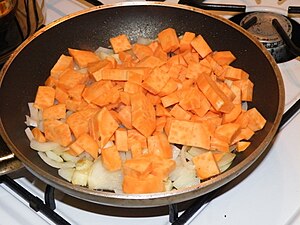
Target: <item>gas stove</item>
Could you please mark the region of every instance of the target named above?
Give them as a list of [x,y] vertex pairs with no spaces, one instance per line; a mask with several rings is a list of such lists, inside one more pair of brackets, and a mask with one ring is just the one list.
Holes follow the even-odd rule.
[[[233,225],[237,224],[292,225],[300,224],[300,205],[299,201],[300,189],[300,146],[298,140],[300,140],[300,115],[295,115],[278,133],[274,141],[266,153],[245,172],[231,182],[209,202],[204,204],[185,224],[206,224],[213,225],[228,224]],[[55,199],[56,207],[55,212],[71,224],[131,224],[155,224],[162,225],[169,224],[169,206],[143,209],[121,208],[99,205],[76,199],[55,189]],[[55,224],[41,213],[33,210],[26,201],[4,183],[0,185],[0,210],[1,224]],[[293,57],[286,61],[278,63],[284,81],[286,94],[285,107],[286,112],[300,97],[300,58]],[[217,0],[213,1],[204,1],[204,3],[216,3],[242,5],[246,5],[245,13],[249,16],[250,12],[272,12],[280,15],[287,16],[288,6],[299,6],[299,0],[283,0],[279,1],[271,0],[236,0],[226,1]],[[68,14],[90,7],[90,4],[82,0],[45,0],[46,18],[45,24],[47,24]],[[23,168],[9,175],[12,179],[38,198],[43,199],[46,185]],[[212,11],[229,19],[236,18],[241,12],[226,12]],[[178,204],[179,216],[190,205],[195,201],[190,201]],[[101,0],[103,4],[108,4],[121,1],[115,0]],[[295,21],[300,22],[300,15],[288,15]],[[176,3],[179,0],[168,0],[165,2]]]

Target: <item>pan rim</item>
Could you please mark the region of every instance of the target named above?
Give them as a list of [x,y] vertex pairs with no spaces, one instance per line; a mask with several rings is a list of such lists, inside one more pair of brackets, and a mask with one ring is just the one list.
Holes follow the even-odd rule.
[[[272,129],[269,132],[262,143],[244,160],[232,168],[211,179],[192,187],[178,190],[159,193],[147,194],[120,194],[103,191],[89,189],[85,187],[76,186],[64,180],[51,175],[48,173],[45,177],[44,170],[38,168],[27,159],[18,153],[17,148],[9,138],[3,126],[2,119],[0,119],[0,132],[7,144],[14,154],[24,162],[25,166],[28,170],[46,183],[51,185],[60,190],[62,185],[68,189],[63,191],[75,197],[78,197],[77,191],[88,196],[85,200],[110,205],[122,205],[124,207],[145,207],[144,201],[147,201],[147,206],[155,206],[164,205],[176,202],[175,198],[179,195],[184,196],[180,201],[191,199],[186,196],[192,193],[190,192],[195,192],[199,193],[199,196],[207,193],[211,191],[210,187],[212,183],[217,184],[214,189],[224,185],[235,178],[253,164],[260,156],[271,142],[276,134],[284,109],[284,86],[282,77],[279,69],[275,61],[268,51],[263,46],[260,42],[253,37],[246,31],[234,23],[220,16],[204,10],[189,6],[168,3],[156,2],[135,2],[125,2],[107,5],[97,6],[68,15],[53,22],[38,31],[22,43],[11,56],[3,67],[0,74],[0,87],[1,87],[4,76],[10,65],[20,52],[32,41],[40,35],[55,26],[65,21],[84,14],[100,10],[110,9],[115,7],[146,6],[153,6],[177,8],[200,13],[218,20],[229,25],[240,32],[253,42],[265,55],[273,69],[276,76],[279,89],[279,105]],[[120,204],[120,201],[123,201],[126,200],[127,205]],[[165,202],[162,204],[157,202],[157,198],[161,202]],[[116,204],[112,203],[114,199]]]

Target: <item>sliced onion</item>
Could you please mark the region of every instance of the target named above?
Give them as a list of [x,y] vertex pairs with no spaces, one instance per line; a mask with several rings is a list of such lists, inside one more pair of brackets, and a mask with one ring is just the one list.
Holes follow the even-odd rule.
[[58,155],[52,151],[47,151],[45,152],[47,156],[48,157],[53,160],[57,162],[64,162],[64,160]]
[[47,141],[49,142],[42,142],[44,143],[39,142],[34,139],[33,138],[30,142],[30,147],[35,150],[43,152],[49,151],[57,148],[60,146],[58,143]]
[[110,55],[114,54],[114,53],[113,49],[101,47],[101,45],[98,49],[97,48],[95,52],[98,56],[99,53],[104,53],[108,55]]
[[39,111],[35,106],[34,108],[34,103],[30,102],[29,104],[28,102],[28,106],[30,114],[30,118],[31,118],[36,121],[38,121],[40,117],[39,116]]
[[231,164],[234,159],[236,155],[233,153],[226,153],[217,163],[219,167],[220,168],[226,165]]
[[153,39],[146,38],[142,37],[138,37],[137,42],[136,43],[144,45],[149,45],[152,41],[153,43]]
[[245,111],[248,110],[248,103],[247,102],[243,102],[241,106],[243,111],[244,109]]
[[72,180],[73,175],[75,170],[75,168],[61,168],[58,170],[58,174],[63,178],[69,182],[73,181]]
[[190,169],[193,170],[194,169],[194,165],[191,163],[187,162],[186,157],[186,151],[187,151],[189,147],[187,146],[183,146],[180,152],[180,155],[181,161],[184,167],[188,168],[186,169]]
[[173,158],[172,156],[173,160],[176,160],[180,153],[180,149],[176,146],[172,144],[171,145],[172,150],[173,154]]
[[87,186],[89,170],[76,170],[76,168],[73,174],[72,179],[72,181],[71,179],[72,184],[76,185]]
[[38,152],[38,154],[45,163],[52,167],[57,168],[71,168],[75,167],[75,163],[71,162],[57,162],[53,160],[48,157],[47,156],[44,152]]
[[164,181],[165,190],[167,191],[171,191],[173,188],[173,184],[171,180],[170,179],[166,179],[168,180]]
[[30,141],[33,140],[34,140],[34,136],[30,128],[28,126],[25,130],[25,133],[27,137]]
[[191,147],[188,151],[189,154],[193,156],[196,156],[206,152],[210,150],[208,150],[203,148],[193,147]]
[[70,161],[75,163],[81,159],[80,157],[71,155],[71,154],[67,152],[63,152],[60,156],[66,161]]
[[112,172],[107,170],[103,165],[101,158],[100,156],[97,160],[95,160],[90,170],[90,171],[88,179],[88,187],[91,189],[113,190],[122,190],[122,174],[121,170],[116,171]]
[[34,119],[33,118],[28,116],[29,115],[25,115],[26,119],[25,124],[28,126],[37,127],[38,125],[38,121]]
[[76,164],[76,170],[86,170],[90,169],[93,163],[93,162],[87,159],[81,159],[83,160],[79,160]]

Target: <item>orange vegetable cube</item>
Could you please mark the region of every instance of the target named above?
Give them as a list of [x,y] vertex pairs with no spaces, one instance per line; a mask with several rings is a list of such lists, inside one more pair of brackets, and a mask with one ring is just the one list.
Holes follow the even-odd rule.
[[66,108],[65,104],[57,104],[52,106],[51,106],[43,110],[43,111],[42,115],[44,120],[51,119],[62,119],[66,117]]
[[112,146],[107,148],[103,148],[101,151],[102,160],[105,167],[107,169],[110,171],[116,171],[121,169],[122,165],[122,163],[120,155],[115,145]]
[[191,42],[192,47],[196,50],[201,57],[204,58],[209,54],[212,53],[212,50],[208,44],[205,40],[202,35],[198,35],[198,36],[194,38]]
[[50,76],[56,79],[57,80],[62,72],[67,69],[70,68],[72,69],[74,66],[73,58],[71,56],[67,56],[63,54],[59,57],[59,58],[55,64],[52,68],[50,72]]
[[215,52],[214,52],[212,56],[217,63],[222,66],[231,64],[232,62],[236,60],[236,58],[232,53],[231,51],[217,51]]
[[249,121],[248,126],[251,130],[256,131],[260,130],[265,126],[266,122],[266,120],[260,113],[256,108],[251,108],[245,113],[248,115]]
[[37,92],[35,99],[34,106],[39,109],[42,109],[47,108],[53,105],[54,104],[55,94],[55,89],[51,87],[47,86],[39,86]]
[[122,185],[124,193],[129,194],[139,194],[148,193],[163,192],[165,189],[164,183],[162,178],[150,174],[146,177],[141,179],[135,177],[129,176],[124,176],[123,183],[123,185]]
[[41,142],[46,142],[46,139],[43,133],[36,127],[31,130],[34,137],[36,141],[40,142],[43,143]]
[[125,34],[121,34],[121,35],[111,38],[109,40],[115,53],[119,53],[120,52],[129,50],[132,47],[128,38]]
[[245,150],[250,146],[251,142],[247,141],[239,141],[238,143],[237,141],[237,146],[236,150],[239,152],[241,152]]
[[69,53],[74,59],[74,60],[79,67],[82,68],[86,68],[90,62],[91,63],[92,63],[100,61],[100,59],[94,52],[85,50],[80,50],[76,49],[68,48]]
[[200,179],[206,179],[216,175],[220,173],[219,167],[218,166],[214,158],[214,156],[212,152],[211,151],[207,151],[207,152],[194,157],[193,158],[192,160],[194,164],[196,169],[197,175]]
[[118,151],[128,151],[128,139],[127,130],[125,129],[120,128],[115,131],[115,144]]
[[236,123],[225,123],[227,124],[223,124],[217,127],[214,134],[216,138],[217,138],[223,141],[228,143],[229,145],[233,139],[238,132],[240,128],[240,125]]
[[160,69],[159,68],[155,68],[150,75],[146,78],[142,84],[143,89],[144,88],[153,94],[158,94],[167,83],[169,79],[170,78],[168,74],[164,72]]
[[183,121],[173,119],[171,123],[169,132],[168,136],[168,140],[170,143],[181,144],[191,146],[199,147],[207,149],[211,148],[210,147],[210,135],[207,129],[202,123],[197,122]]
[[66,69],[60,76],[59,80],[57,85],[61,88],[67,90],[72,88],[79,84],[84,84],[88,77],[86,74],[83,74],[79,72],[72,69]]
[[179,44],[179,40],[176,33],[175,29],[171,28],[168,28],[162,31],[158,34],[158,39],[160,43],[163,50],[168,53],[169,52],[174,52],[180,46]]
[[183,36],[180,40],[180,52],[184,52],[185,51],[190,50],[192,49],[191,42],[195,37],[196,36],[195,33],[189,32],[185,32]]
[[107,109],[108,108],[104,107],[95,115],[95,118],[97,125],[98,130],[100,138],[100,148],[103,148],[113,135],[119,126],[119,125],[112,115],[111,114]]
[[84,133],[78,137],[75,142],[73,142],[69,147],[77,152],[79,147],[80,148],[83,150],[79,150],[79,152],[84,151],[88,152],[94,159],[98,158],[98,153],[99,147],[97,143],[89,134],[85,133]]

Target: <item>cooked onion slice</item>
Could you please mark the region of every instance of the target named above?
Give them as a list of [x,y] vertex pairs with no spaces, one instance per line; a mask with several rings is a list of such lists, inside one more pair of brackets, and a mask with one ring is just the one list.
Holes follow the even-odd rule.
[[57,148],[60,146],[58,143],[52,142],[48,141],[50,142],[45,142],[43,143],[39,142],[34,139],[33,138],[30,142],[30,147],[35,150],[43,152],[49,151]]
[[51,159],[45,154],[47,153],[42,152],[38,152],[38,154],[45,163],[52,167],[57,168],[71,168],[75,167],[75,163],[71,162],[58,162]]
[[112,172],[107,170],[103,165],[101,158],[100,156],[97,160],[95,160],[90,170],[90,171],[88,179],[88,187],[91,189],[114,190],[122,190],[122,174],[121,170]]
[[58,170],[58,174],[63,178],[69,182],[73,181],[72,180],[73,175],[75,170],[75,168],[61,168]]

